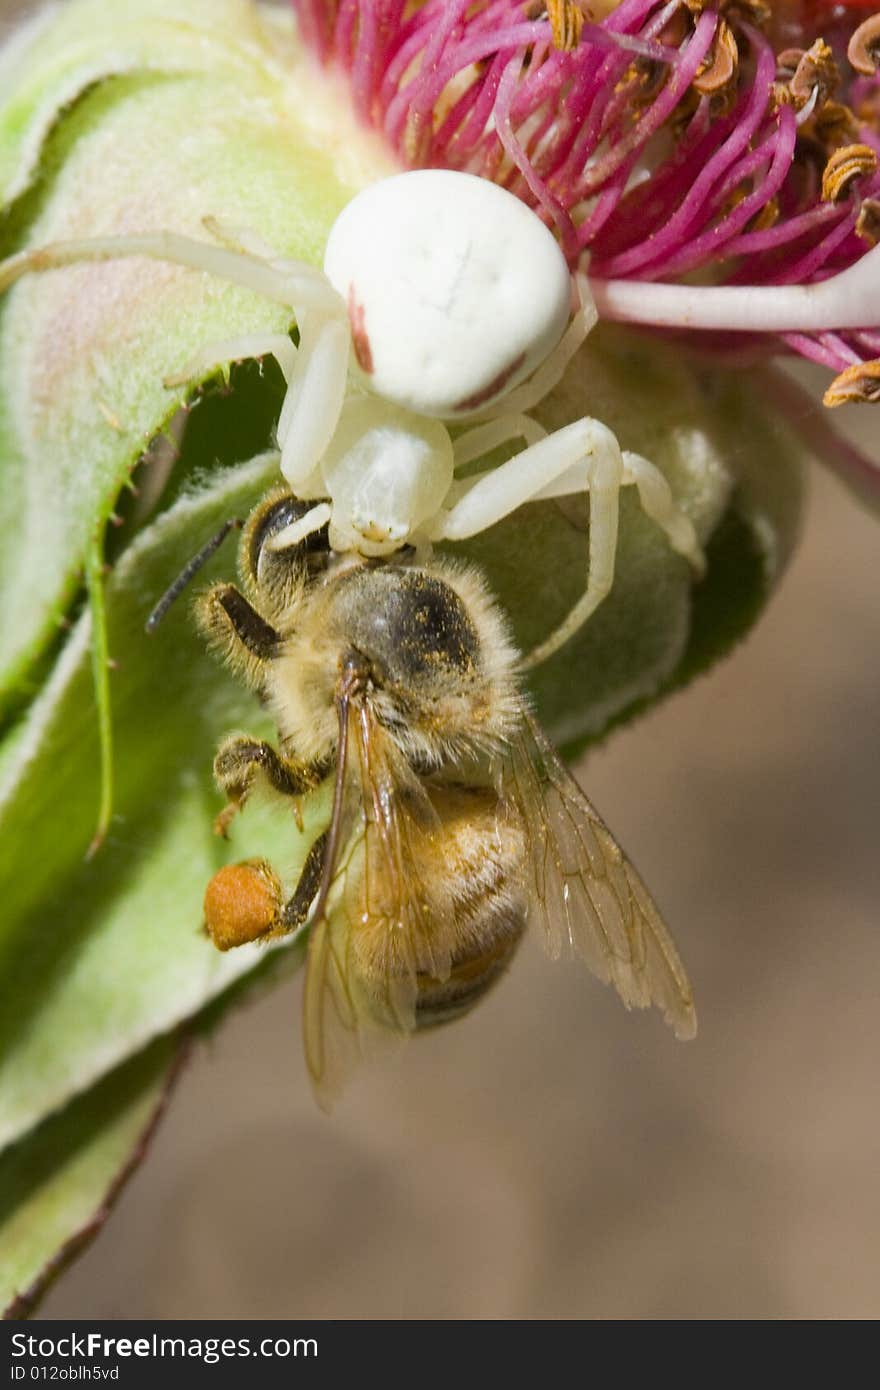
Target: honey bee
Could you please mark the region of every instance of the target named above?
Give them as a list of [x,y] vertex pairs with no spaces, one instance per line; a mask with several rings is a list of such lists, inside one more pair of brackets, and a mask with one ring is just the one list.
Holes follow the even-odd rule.
[[[247,518],[238,550],[241,587],[217,582],[196,599],[197,620],[209,643],[268,706],[278,727],[278,747],[237,733],[220,745],[213,771],[228,804],[216,821],[221,834],[258,788],[292,802],[330,777],[334,788],[330,826],[313,845],[292,895],[287,898],[273,866],[261,859],[223,867],[210,882],[205,897],[205,929],[220,950],[291,933],[309,924],[303,1018],[305,1059],[318,1100],[326,1109],[355,1063],[384,1039],[407,1035],[455,1019],[481,999],[508,966],[530,920],[540,925],[550,955],[575,954],[631,1008],[657,1004],[680,1039],[694,1035],[696,1022],[690,985],[670,935],[638,874],[562,763],[532,713],[518,683],[518,656],[500,611],[475,567],[435,555],[426,561],[415,551],[375,560],[332,552],[326,527],[291,545],[295,526],[311,507],[282,487],[271,492]],[[214,538],[164,599],[160,613],[218,541]]]

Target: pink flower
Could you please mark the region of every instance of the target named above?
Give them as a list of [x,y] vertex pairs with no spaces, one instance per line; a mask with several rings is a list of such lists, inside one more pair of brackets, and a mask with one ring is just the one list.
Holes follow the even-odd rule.
[[572,265],[589,255],[589,275],[603,317],[703,335],[701,342],[736,352],[787,349],[822,364],[836,374],[824,397],[827,405],[880,399],[880,85],[880,16],[866,6],[755,0],[582,0],[468,0],[293,0],[305,38],[322,61],[345,70],[360,118],[382,132],[404,165],[449,166],[492,178],[519,194],[555,226]]

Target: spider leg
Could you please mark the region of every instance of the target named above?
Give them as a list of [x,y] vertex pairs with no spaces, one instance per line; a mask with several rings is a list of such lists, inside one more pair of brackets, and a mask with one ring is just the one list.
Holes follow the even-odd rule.
[[[636,485],[642,509],[664,532],[672,549],[687,559],[698,577],[703,577],[706,567],[705,557],[690,518],[676,506],[672,492],[666,479],[656,466],[641,456],[624,450],[622,485]],[[533,500],[549,500],[583,492],[583,468],[576,464],[533,496]]]
[[[291,357],[292,349],[275,341],[271,351],[279,350],[282,368],[289,379],[278,427],[283,474],[295,489],[314,473],[336,427],[346,387],[351,332],[345,303],[320,270],[302,263],[277,260],[269,261],[245,249],[199,241],[177,233],[161,231],[141,235],[102,237],[61,242],[17,254],[0,264],[0,293],[26,273],[82,262],[100,262],[124,257],[141,256],[166,261],[222,278],[292,310],[299,326],[301,350]],[[228,235],[220,224],[207,224],[221,235]]]
[[82,262],[101,262],[137,256],[168,262],[213,275],[246,288],[263,297],[292,309],[299,314],[309,309],[336,314],[345,312],[343,303],[320,271],[303,263],[285,263],[283,270],[248,252],[230,249],[168,231],[157,231],[152,233],[88,238],[55,243],[36,249],[20,252],[0,264],[0,294],[25,274]]
[[522,438],[529,446],[546,437],[547,432],[538,422],[523,414],[505,414],[496,419],[467,430],[456,438],[453,443],[454,466],[457,468],[482,457],[498,446],[513,439]]
[[281,455],[281,472],[293,491],[301,495],[314,474],[336,430],[346,393],[351,335],[347,314],[344,310],[340,316],[307,315],[300,325],[300,344],[277,426],[277,434]]
[[672,548],[689,561],[698,577],[702,577],[706,570],[706,561],[692,522],[676,505],[666,478],[653,464],[638,454],[624,451],[624,483],[636,485],[643,510],[665,533]]
[[597,420],[585,419],[565,427],[518,454],[503,465],[462,484],[462,493],[448,512],[444,513],[430,533],[432,539],[463,540],[493,525],[558,482],[580,470],[580,489],[590,493],[590,522],[587,584],[584,594],[559,627],[524,660],[525,669],[547,659],[577,631],[608,594],[613,581],[618,525],[618,494],[624,478],[624,460],[615,435]]
[[173,387],[204,378],[213,371],[230,363],[267,356],[274,356],[288,385],[295,368],[297,349],[289,337],[281,333],[253,333],[217,342],[207,345],[186,362],[179,371],[165,378],[163,384],[167,387]]
[[288,525],[271,537],[267,544],[268,548],[275,553],[299,545],[311,535],[318,531],[331,520],[332,512],[330,504],[326,502],[320,502],[303,515],[299,520]]
[[[247,251],[200,241],[175,233],[161,231],[142,235],[102,237],[61,242],[17,254],[0,264],[0,293],[24,274],[81,262],[100,262],[137,255],[169,262],[220,277],[292,310],[300,327],[301,353],[280,341],[283,335],[272,335],[272,348],[288,380],[288,393],[282,408],[278,431],[282,447],[282,470],[293,486],[302,482],[313,472],[334,431],[345,388],[350,332],[345,304],[320,271],[298,262],[271,263]],[[242,349],[240,344],[223,344],[223,352]],[[247,340],[248,356],[254,352],[255,340]],[[206,350],[208,359],[218,352],[217,347]],[[255,346],[266,347],[263,336]]]
[[618,488],[623,475],[623,457],[613,432],[598,421],[586,418],[557,430],[500,465],[458,484],[458,500],[427,530],[432,539],[463,540],[490,527],[527,502],[547,493],[561,477],[566,479],[566,487],[572,476],[579,477],[578,492],[590,486],[593,468],[610,467]]
[[209,215],[202,218],[202,224],[214,240],[234,251],[251,255],[271,263],[278,259],[277,252],[256,233],[252,229],[229,223],[222,219]]

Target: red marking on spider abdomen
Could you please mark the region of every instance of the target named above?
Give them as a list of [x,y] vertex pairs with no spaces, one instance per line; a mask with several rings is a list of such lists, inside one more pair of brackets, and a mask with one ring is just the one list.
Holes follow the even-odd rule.
[[357,301],[354,294],[354,286],[350,284],[348,296],[348,311],[351,327],[353,345],[357,363],[366,374],[372,374],[374,367],[371,347],[365,324],[365,307]]
[[525,360],[524,351],[498,373],[488,384],[470,396],[457,402],[453,408],[455,413],[471,411],[476,409],[490,401],[502,391],[513,376],[522,366]]

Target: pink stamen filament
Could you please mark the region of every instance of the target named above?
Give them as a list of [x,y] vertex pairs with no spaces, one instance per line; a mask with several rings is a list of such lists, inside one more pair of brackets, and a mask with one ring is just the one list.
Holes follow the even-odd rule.
[[[323,62],[333,61],[349,74],[356,107],[364,120],[382,130],[403,163],[461,168],[497,180],[530,203],[555,228],[573,265],[590,252],[590,275],[600,312],[609,318],[668,329],[698,330],[757,348],[763,334],[835,370],[880,353],[880,261],[855,229],[862,199],[880,196],[880,174],[862,177],[837,203],[822,201],[821,168],[798,141],[818,96],[797,107],[771,103],[777,61],[769,39],[734,7],[723,12],[739,43],[733,104],[727,109],[706,94],[693,101],[693,80],[712,55],[720,14],[711,5],[690,16],[679,0],[623,0],[602,21],[585,23],[580,43],[572,52],[555,49],[549,22],[520,0],[430,0],[414,6],[405,0],[294,0],[305,38]],[[848,86],[835,96],[857,113],[858,140],[880,151],[880,132],[857,112],[880,104],[879,80],[854,75],[843,60],[847,38],[866,11],[829,9],[822,21]],[[796,32],[806,9],[792,12],[786,40],[807,49],[819,33]],[[669,281],[699,271],[699,287]],[[756,215],[772,207],[772,225],[754,225]]]
[[668,327],[779,333],[791,332],[810,333],[848,329],[875,329],[880,319],[880,245],[871,249],[860,261],[835,275],[815,284],[726,286],[692,286],[615,280],[591,279],[591,286],[600,315],[620,321]]

